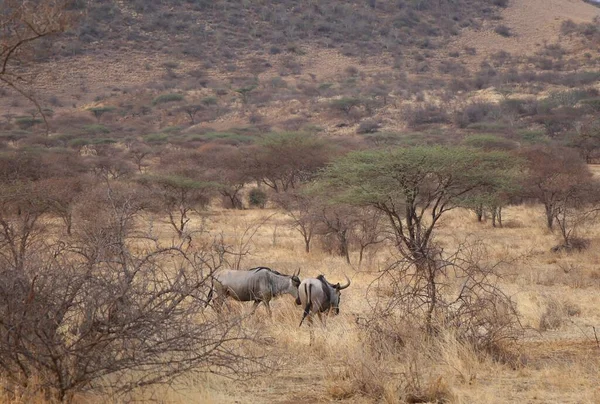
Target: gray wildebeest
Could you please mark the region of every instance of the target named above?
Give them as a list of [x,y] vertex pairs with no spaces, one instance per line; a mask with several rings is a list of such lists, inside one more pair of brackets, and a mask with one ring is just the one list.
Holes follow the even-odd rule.
[[[266,267],[257,267],[247,271],[231,270],[226,270],[218,271],[214,277],[214,289],[217,293],[215,300],[215,308],[219,311],[225,298],[230,297],[238,301],[254,301],[253,308],[251,314],[255,312],[258,306],[262,302],[265,306],[270,317],[271,315],[271,309],[269,304],[272,299],[277,296],[288,293],[297,299],[298,295],[298,288],[301,283],[299,277],[300,270],[292,275],[285,275]],[[212,296],[213,292],[212,289],[209,295],[209,303]]]
[[309,324],[312,324],[312,314],[317,313],[322,324],[325,324],[321,314],[322,313],[333,311],[336,315],[339,314],[340,295],[340,291],[350,286],[351,282],[346,275],[346,284],[340,286],[340,283],[334,284],[329,283],[322,274],[315,278],[307,278],[301,282],[298,292],[298,298],[296,303],[304,307],[304,311],[300,326],[308,315]]

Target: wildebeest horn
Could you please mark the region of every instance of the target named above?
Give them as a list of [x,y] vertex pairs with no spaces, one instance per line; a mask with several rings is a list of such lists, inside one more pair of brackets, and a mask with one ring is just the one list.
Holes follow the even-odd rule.
[[339,290],[342,290],[350,286],[351,282],[349,278],[345,275],[344,275],[346,279],[347,283],[344,285],[339,286]]

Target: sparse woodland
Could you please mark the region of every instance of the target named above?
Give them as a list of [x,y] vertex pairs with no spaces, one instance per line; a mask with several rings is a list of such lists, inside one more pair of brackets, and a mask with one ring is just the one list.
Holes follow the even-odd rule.
[[[558,42],[541,44],[526,55],[498,52],[482,56],[472,46],[454,47],[463,30],[476,30],[508,40],[518,34],[502,16],[518,0],[454,1],[169,1],[0,0],[0,328],[0,400],[10,402],[116,402],[153,400],[175,402],[310,402],[340,400],[356,403],[600,402],[600,254],[600,178],[600,86],[600,16],[587,22],[562,21]],[[352,278],[352,285],[341,294],[340,314],[316,329],[316,341],[310,345],[306,326],[297,328],[303,311],[287,295],[274,301],[272,319],[261,308],[251,317],[247,305],[231,302],[224,314],[212,308],[213,274],[221,268],[245,269],[263,265],[291,275],[301,268],[300,277]],[[125,66],[124,77],[103,75]]]

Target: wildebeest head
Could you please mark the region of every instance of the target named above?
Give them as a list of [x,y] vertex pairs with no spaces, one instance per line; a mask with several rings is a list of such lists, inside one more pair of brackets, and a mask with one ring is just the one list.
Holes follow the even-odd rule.
[[291,277],[292,285],[296,288],[294,289],[298,289],[299,285],[300,285],[301,281],[299,277],[300,272],[300,268],[299,268],[297,273],[292,274]]
[[299,277],[300,272],[300,268],[299,267],[298,271],[293,273],[290,277],[290,286],[289,293],[293,295],[295,298],[297,302],[299,298],[298,295],[298,289],[301,283],[301,281]]
[[344,285],[340,285],[340,283],[333,284],[328,282],[323,275],[318,275],[317,279],[324,283],[325,288],[324,289],[328,295],[330,306],[333,310],[335,315],[338,315],[340,311],[339,306],[341,299],[341,290],[345,289],[350,286],[351,282],[349,278],[345,274],[346,282]]

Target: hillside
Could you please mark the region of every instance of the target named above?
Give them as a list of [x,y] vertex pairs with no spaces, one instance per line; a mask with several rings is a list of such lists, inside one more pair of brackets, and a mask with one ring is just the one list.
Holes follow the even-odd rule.
[[595,16],[599,14],[599,10],[590,5],[578,0],[513,0],[510,6],[501,11],[500,16],[503,24],[509,27],[513,35],[506,37],[498,36],[493,30],[493,24],[485,24],[479,29],[466,28],[450,47],[459,49],[469,46],[476,48],[481,59],[499,51],[503,51],[520,56],[530,55],[546,44],[552,44],[559,43],[563,47],[570,50],[575,50],[579,44],[561,35],[561,26],[564,21],[572,21],[577,24],[591,22]]
[[[71,139],[93,136],[81,128],[63,127],[63,122],[79,121],[86,125],[93,123],[87,108],[105,106],[112,110],[102,118],[104,137],[117,140],[127,136],[143,137],[172,126],[191,134],[245,128],[256,134],[270,130],[315,130],[331,135],[350,135],[379,132],[414,135],[423,125],[435,129],[422,136],[424,142],[453,139],[469,125],[485,125],[494,119],[497,103],[504,98],[544,98],[548,93],[584,86],[592,88],[586,97],[593,98],[599,76],[599,59],[593,55],[598,43],[572,30],[567,36],[564,23],[587,24],[600,14],[600,9],[579,0],[528,1],[514,0],[414,2],[392,1],[306,3],[293,1],[276,2],[123,1],[80,2],[75,2],[73,8],[83,13],[74,29],[58,42],[40,42],[36,65],[27,71],[43,104],[54,111],[53,131]],[[1,100],[7,113],[19,117],[31,106],[6,90]],[[534,116],[517,112],[518,130],[541,130]],[[465,111],[472,101],[493,102],[475,114]],[[172,93],[180,94],[181,100],[152,104],[156,97]],[[199,105],[197,118],[187,116],[184,106],[212,102],[214,106]],[[586,111],[579,109],[576,119],[585,119]],[[505,132],[507,122],[494,123]],[[440,111],[438,102],[450,106]]]

